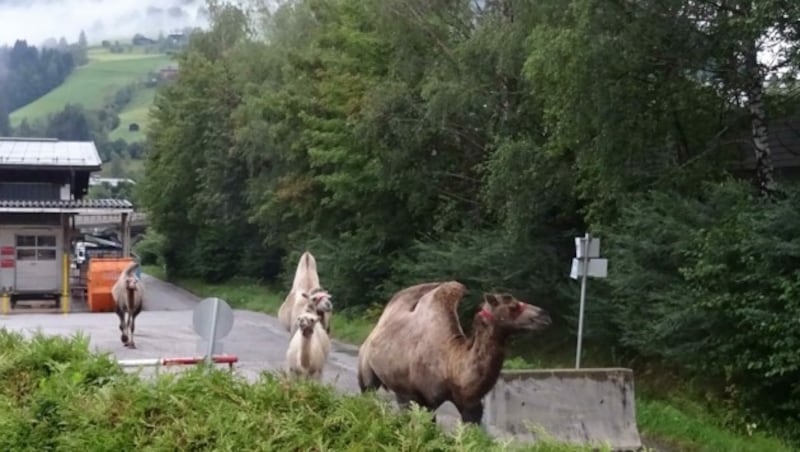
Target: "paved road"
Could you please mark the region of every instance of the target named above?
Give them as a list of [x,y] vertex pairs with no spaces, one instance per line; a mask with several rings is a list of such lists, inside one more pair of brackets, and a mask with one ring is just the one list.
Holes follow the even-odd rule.
[[[187,291],[144,274],[144,279],[147,289],[144,311],[137,317],[135,335],[137,348],[132,350],[123,346],[119,339],[118,320],[115,313],[29,314],[14,314],[0,318],[0,327],[27,332],[32,332],[38,329],[49,335],[70,335],[80,330],[90,336],[90,346],[95,350],[112,353],[120,359],[172,357],[179,356],[197,356],[197,337],[192,328],[192,310],[200,299]],[[237,371],[252,381],[264,370],[275,371],[283,368],[289,336],[275,317],[246,310],[234,310],[234,328],[223,341],[223,352],[238,355]],[[323,375],[323,381],[334,383],[341,390],[352,393],[358,392],[356,372],[357,347],[335,341]],[[437,416],[444,425],[451,426],[454,422],[454,408],[448,404],[439,409]]]

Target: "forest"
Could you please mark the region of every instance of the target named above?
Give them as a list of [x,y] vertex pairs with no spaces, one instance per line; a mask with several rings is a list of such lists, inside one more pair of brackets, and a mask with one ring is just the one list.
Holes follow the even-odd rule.
[[64,82],[67,77],[76,66],[85,63],[86,57],[86,48],[85,35],[77,44],[70,45],[63,39],[53,47],[45,47],[40,49],[35,46],[30,46],[25,40],[17,40],[13,46],[0,46],[0,135],[9,133],[10,129],[8,116],[12,111],[29,103],[47,93]]
[[423,281],[458,279],[471,289],[462,314],[472,313],[482,291],[501,288],[551,311],[562,341],[572,345],[577,322],[577,284],[568,278],[575,237],[588,231],[602,239],[601,254],[609,259],[609,278],[592,281],[585,323],[585,343],[617,364],[639,368],[645,363],[710,388],[729,405],[731,425],[757,425],[800,440],[800,192],[789,149],[800,150],[797,71],[800,65],[800,2],[709,1],[487,0],[287,0],[273,13],[210,2],[211,29],[195,33],[179,60],[179,78],[157,94],[147,143],[146,178],[137,193],[158,236],[151,238],[169,274],[219,281],[238,276],[285,282],[303,249],[317,255],[324,285],[336,295],[337,308],[355,312],[384,304],[395,290]]

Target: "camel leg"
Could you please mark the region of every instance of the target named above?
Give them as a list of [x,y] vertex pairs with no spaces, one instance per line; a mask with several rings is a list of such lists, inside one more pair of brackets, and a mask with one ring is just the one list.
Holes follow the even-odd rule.
[[117,310],[117,314],[120,320],[119,327],[121,335],[121,342],[127,346],[128,340],[128,336],[126,333],[126,325],[125,312],[123,311]]
[[134,349],[136,348],[134,340],[135,318],[135,314],[129,314],[129,332],[130,336],[129,345],[130,348]]
[[396,394],[396,401],[398,405],[401,409],[410,409],[410,398],[404,395],[398,394]]
[[482,402],[478,402],[477,404],[469,406],[463,406],[457,407],[461,415],[463,424],[464,423],[481,424],[483,413],[484,408]]
[[359,365],[358,376],[357,374],[358,383],[362,393],[369,391],[376,391],[382,386],[382,382],[372,370],[368,365],[365,370]]

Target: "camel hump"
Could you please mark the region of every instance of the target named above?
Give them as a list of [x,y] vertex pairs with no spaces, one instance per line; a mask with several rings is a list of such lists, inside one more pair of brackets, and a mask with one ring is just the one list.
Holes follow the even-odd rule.
[[457,306],[465,294],[466,288],[463,284],[457,281],[449,281],[442,283],[432,292],[428,302],[433,307],[437,309],[442,309],[445,313],[456,315]]
[[309,290],[320,286],[316,260],[310,252],[306,250],[301,256],[298,263],[293,283],[293,289]]

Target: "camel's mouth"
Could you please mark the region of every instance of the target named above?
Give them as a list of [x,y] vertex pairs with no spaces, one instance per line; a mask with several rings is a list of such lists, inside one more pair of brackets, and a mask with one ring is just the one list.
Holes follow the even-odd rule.
[[302,334],[306,337],[308,337],[312,335],[314,330],[314,325],[312,324],[310,325],[305,325],[301,327]]
[[532,317],[528,323],[523,327],[533,331],[543,329],[551,325],[552,321],[551,317],[548,312],[540,309],[538,313]]

